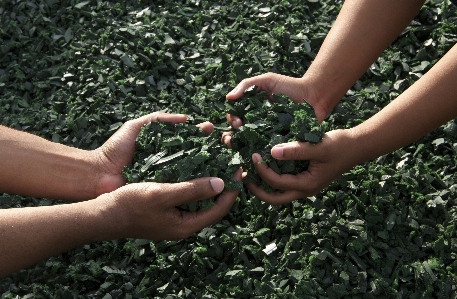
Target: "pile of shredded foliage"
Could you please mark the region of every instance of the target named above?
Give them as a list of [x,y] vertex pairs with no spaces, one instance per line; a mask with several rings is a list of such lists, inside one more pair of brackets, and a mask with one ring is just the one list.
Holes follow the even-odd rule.
[[[145,182],[164,182],[169,183],[182,182],[201,177],[221,177],[225,182],[225,188],[230,190],[241,189],[242,185],[230,176],[241,166],[248,174],[242,182],[254,182],[268,191],[274,190],[261,180],[254,167],[251,157],[252,153],[260,153],[271,168],[278,173],[297,174],[307,169],[309,161],[281,161],[271,158],[270,149],[276,144],[294,141],[317,143],[321,140],[326,123],[317,125],[311,108],[303,104],[295,104],[284,97],[276,96],[272,105],[261,93],[246,92],[242,100],[227,102],[227,112],[241,117],[244,124],[233,133],[231,141],[231,149],[221,143],[221,132],[218,128],[207,137],[196,125],[184,124],[150,123],[142,127],[135,143],[136,149],[132,162],[124,169],[123,174],[128,183]],[[211,200],[206,200],[202,206],[207,208]]]
[[[218,176],[231,174],[230,164],[243,166],[252,174],[249,152],[259,151],[273,169],[292,170],[292,164],[279,164],[268,157],[270,145],[300,137],[311,142],[318,142],[320,129],[300,112],[306,105],[297,105],[297,112],[279,100],[270,106],[252,94],[227,109],[225,96],[240,80],[271,71],[293,77],[301,77],[315,57],[343,2],[327,0],[319,1],[202,1],[198,0],[150,1],[10,0],[0,4],[0,121],[2,125],[33,133],[53,141],[84,149],[96,149],[126,121],[156,111],[187,114],[191,124],[209,121],[219,127],[226,127],[225,113],[229,110],[243,117],[245,125],[232,134],[235,151],[220,144],[220,129],[205,138],[190,124],[171,128],[167,124],[146,126],[138,140],[139,150],[126,175],[132,180],[156,179],[158,166],[165,166],[181,180],[188,174],[171,163],[192,156],[185,151],[195,150],[201,159],[219,154],[225,155],[219,164],[196,164],[189,178],[218,171]],[[174,242],[124,239],[88,244],[50,258],[0,280],[0,298],[183,298],[187,299],[234,298],[455,298],[457,294],[457,201],[457,124],[452,121],[408,146],[352,169],[317,195],[274,208],[243,191],[229,213],[222,221],[183,240]],[[331,114],[323,130],[352,127],[378,112],[430,69],[457,41],[457,9],[446,0],[426,1],[414,20],[348,91],[341,103],[342,113]],[[58,204],[54,200],[0,194],[0,208],[12,208]],[[147,141],[153,138],[166,147],[168,153],[155,162],[153,157],[165,148],[148,148]],[[159,160],[184,151],[173,159],[155,165]],[[294,162],[300,171],[307,165]],[[159,133],[168,134],[164,139],[157,138]],[[307,130],[299,134],[293,127]]]

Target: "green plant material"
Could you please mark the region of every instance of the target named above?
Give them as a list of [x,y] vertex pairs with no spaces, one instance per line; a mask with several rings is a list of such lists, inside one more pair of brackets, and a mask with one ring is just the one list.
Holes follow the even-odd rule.
[[240,100],[227,102],[227,112],[238,116],[243,120],[243,125],[233,132],[231,140],[231,148],[239,153],[243,161],[242,168],[249,173],[243,182],[252,182],[262,186],[268,193],[274,190],[262,181],[255,170],[252,160],[252,153],[259,153],[263,158],[265,163],[278,174],[291,174],[295,175],[307,169],[310,161],[302,160],[277,160],[272,157],[270,152],[273,147],[278,144],[294,141],[307,142],[314,144],[319,143],[328,126],[326,122],[318,125],[314,117],[314,113],[311,107],[307,103],[299,104],[295,104],[285,97],[279,95],[275,95],[272,104],[266,99],[264,93],[255,93],[252,91],[245,93],[244,97]]
[[[277,207],[270,206],[243,192],[224,219],[184,240],[155,242],[144,240],[121,239],[84,245],[46,259],[0,280],[1,298],[146,298],[282,298],[455,298],[457,288],[456,235],[457,203],[457,131],[454,120],[399,150],[353,168],[317,195]],[[3,125],[36,134],[53,141],[84,149],[96,149],[126,121],[156,111],[187,114],[191,124],[210,121],[217,127],[225,127],[225,95],[243,78],[273,72],[297,78],[303,75],[314,59],[326,35],[332,26],[343,2],[326,0],[250,1],[80,1],[56,0],[30,1],[10,0],[0,4],[0,121]],[[447,1],[426,1],[414,19],[347,92],[327,120],[330,129],[354,127],[378,112],[427,71],[457,42],[457,10]],[[0,194],[1,209],[62,204],[56,200]],[[238,102],[243,114],[250,99]],[[168,140],[170,145],[182,142],[177,138]],[[235,153],[230,159],[247,161]]]
[[[231,151],[221,144],[220,139],[221,132],[217,130],[213,131],[209,136],[205,137],[204,132],[194,125],[185,124],[157,123],[149,123],[142,128],[135,142],[136,149],[132,162],[124,168],[123,175],[128,183],[145,182],[172,183],[183,182],[202,177],[219,177],[223,179],[227,190],[240,190],[242,186],[241,182],[234,180],[231,175],[241,166],[241,161],[236,160]],[[212,205],[213,199],[209,199],[185,206],[194,211],[200,208],[207,208]]]

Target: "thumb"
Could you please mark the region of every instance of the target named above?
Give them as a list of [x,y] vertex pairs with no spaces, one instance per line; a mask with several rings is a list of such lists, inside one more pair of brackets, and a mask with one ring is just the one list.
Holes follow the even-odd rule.
[[178,206],[182,204],[187,203],[193,202],[215,196],[222,192],[224,188],[224,182],[222,179],[215,177],[206,177],[204,178],[200,178],[185,182],[170,184],[173,195],[170,203],[174,206]]
[[271,149],[271,153],[272,157],[278,160],[310,160],[315,158],[317,154],[316,148],[314,144],[311,144],[307,142],[300,142],[296,141],[294,142],[279,144],[275,146]]
[[136,119],[133,119],[126,122],[109,138],[106,144],[109,145],[114,144],[121,141],[130,143],[134,142],[142,127],[146,124],[152,122],[164,122],[181,123],[186,121],[186,115],[180,114],[171,114],[160,112],[155,112]]
[[[204,210],[200,210],[196,212],[180,212],[183,217],[185,225],[187,229],[193,232],[200,230],[205,227],[215,223],[220,220],[223,216],[227,214],[234,203],[240,191],[241,190],[226,190],[218,197],[215,203],[211,208]],[[233,175],[234,180],[242,181],[242,170],[240,167]],[[216,181],[211,181],[212,179],[209,181],[213,184],[218,185],[215,187],[219,188],[222,186],[219,186],[220,182]]]

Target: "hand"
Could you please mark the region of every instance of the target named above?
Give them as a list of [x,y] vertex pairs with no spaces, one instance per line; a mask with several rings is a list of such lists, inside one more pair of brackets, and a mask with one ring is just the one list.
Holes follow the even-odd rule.
[[317,144],[312,144],[305,142],[293,142],[276,145],[271,151],[273,158],[280,160],[310,160],[308,169],[296,175],[286,174],[278,174],[271,169],[262,159],[258,153],[253,154],[254,167],[261,178],[270,186],[276,189],[285,191],[268,193],[259,186],[252,183],[246,184],[251,193],[260,199],[272,205],[278,205],[288,203],[294,200],[301,198],[315,195],[339,176],[343,173],[347,171],[358,163],[356,149],[353,149],[353,144],[351,135],[349,130],[336,130],[328,132],[324,135],[321,142]]
[[[160,183],[147,183],[129,184],[110,193],[102,195],[95,200],[103,200],[108,208],[108,216],[112,220],[107,224],[117,231],[113,238],[139,238],[153,240],[177,240],[186,238],[193,233],[219,221],[231,208],[240,190],[227,190],[220,194],[215,203],[211,208],[194,212],[180,210],[176,207],[182,204],[204,199],[218,194],[225,188],[222,180],[218,178],[199,178],[187,182],[170,184]],[[241,181],[242,171],[240,167],[233,175],[234,179]]]
[[[333,107],[327,107],[322,101],[320,96],[314,87],[312,76],[305,76],[301,78],[295,78],[269,72],[265,74],[242,80],[233,90],[226,95],[226,100],[234,100],[240,98],[246,89],[254,85],[258,87],[258,91],[266,91],[267,96],[271,98],[272,94],[282,94],[290,98],[293,102],[298,103],[308,102],[314,109],[318,123],[322,122],[323,120]],[[238,117],[231,115],[227,115],[227,120],[234,129],[242,125],[241,121]]]
[[[226,100],[234,100],[240,98],[245,90],[254,85],[258,87],[258,91],[265,91],[268,97],[271,99],[273,94],[282,94],[288,97],[295,103],[302,103],[306,101],[308,103],[313,107],[318,123],[322,122],[329,112],[333,109],[333,105],[329,106],[330,102],[325,100],[314,87],[317,83],[312,75],[306,75],[301,78],[295,78],[269,72],[265,74],[242,80],[233,90],[226,95]],[[242,125],[241,119],[235,115],[227,114],[226,117],[229,124],[235,129]],[[224,132],[221,139],[223,143],[230,147],[231,132]]]
[[[48,257],[84,244],[127,237],[160,240],[176,240],[188,237],[192,233],[220,220],[231,208],[239,191],[224,191],[218,198],[214,206],[206,210],[195,212],[186,212],[176,209],[177,205],[217,195],[222,191],[224,186],[223,181],[218,178],[201,178],[186,182],[174,184],[144,183],[126,185],[110,193],[103,194],[94,199],[70,204],[45,206],[37,208],[22,208],[0,209],[0,227],[2,231],[2,242],[0,242],[0,278]],[[241,180],[241,168],[233,174],[234,179]]]
[[[130,120],[123,124],[120,129],[116,132],[99,148],[93,151],[92,155],[95,161],[97,175],[96,182],[97,180],[96,194],[98,195],[112,191],[124,185],[125,182],[121,172],[126,165],[132,160],[135,149],[135,141],[141,129],[141,127],[150,122],[162,122],[181,123],[186,121],[186,116],[182,114],[171,114],[155,112],[133,120]],[[213,124],[206,122],[198,125],[207,135],[211,133],[213,129]]]

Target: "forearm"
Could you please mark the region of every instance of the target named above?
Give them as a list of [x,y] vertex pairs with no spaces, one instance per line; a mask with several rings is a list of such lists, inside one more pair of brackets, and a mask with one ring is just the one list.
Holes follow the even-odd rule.
[[328,34],[315,59],[304,76],[314,87],[316,92],[315,96],[326,111],[330,111],[347,91],[411,21],[418,12],[425,0],[385,0],[381,1],[363,0],[346,0],[334,24]]
[[8,275],[20,269],[31,265],[43,259],[78,246],[96,241],[111,239],[115,238],[114,227],[115,221],[110,221],[109,205],[99,199],[71,204],[41,207],[19,208],[0,210],[0,278]]
[[0,192],[4,192],[26,196],[55,198],[73,200],[81,200],[95,197],[94,165],[90,152],[51,142],[34,135],[0,126],[0,170]]
[[457,116],[457,45],[455,45],[439,62],[414,84],[386,107],[369,119],[355,128],[351,129],[351,133],[354,137],[354,143],[357,147],[358,163],[372,159],[409,144],[441,125]]

